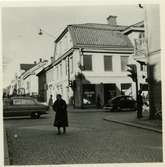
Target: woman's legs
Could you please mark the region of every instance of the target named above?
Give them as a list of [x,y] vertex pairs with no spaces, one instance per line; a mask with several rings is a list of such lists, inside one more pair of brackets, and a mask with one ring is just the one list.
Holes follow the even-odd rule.
[[61,134],[60,127],[58,125],[57,130],[58,128],[58,133],[56,134]]
[[65,135],[66,131],[66,127],[63,127],[63,132]]

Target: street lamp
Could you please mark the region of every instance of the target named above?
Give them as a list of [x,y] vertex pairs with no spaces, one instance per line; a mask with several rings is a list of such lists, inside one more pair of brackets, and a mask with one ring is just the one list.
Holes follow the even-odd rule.
[[57,38],[55,36],[40,28],[38,35],[42,35],[45,34],[50,37],[54,39]]

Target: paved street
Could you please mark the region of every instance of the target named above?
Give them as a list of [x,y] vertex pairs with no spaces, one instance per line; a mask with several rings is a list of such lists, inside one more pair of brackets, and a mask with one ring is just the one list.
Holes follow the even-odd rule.
[[69,127],[67,130],[67,134],[63,135],[56,135],[57,131],[52,125],[54,117],[54,113],[52,112],[47,116],[43,116],[39,119],[33,120],[26,117],[22,118],[16,118],[8,119],[4,120],[7,131],[9,150],[10,160],[13,165],[27,165],[64,164],[97,163],[143,162],[162,162],[162,135],[151,131],[123,125],[112,122],[105,121],[102,119],[111,113],[90,111],[92,112],[69,112]]

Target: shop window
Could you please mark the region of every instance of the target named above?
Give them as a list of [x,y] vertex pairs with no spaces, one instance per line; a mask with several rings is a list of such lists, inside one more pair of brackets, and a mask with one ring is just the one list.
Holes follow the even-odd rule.
[[83,86],[83,104],[86,105],[94,105],[96,103],[96,99],[95,86],[94,84],[86,84],[84,85]]
[[122,83],[121,86],[121,94],[124,95],[132,95],[132,84],[130,83]]

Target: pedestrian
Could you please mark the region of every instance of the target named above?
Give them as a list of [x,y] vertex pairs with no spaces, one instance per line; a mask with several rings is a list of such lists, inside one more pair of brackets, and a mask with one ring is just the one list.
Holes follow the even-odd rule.
[[97,97],[97,107],[98,109],[101,108],[101,100],[99,94]]
[[51,94],[50,96],[48,104],[50,108],[51,106],[52,108],[53,103],[53,99]]
[[60,94],[57,94],[56,99],[56,100],[53,105],[53,110],[55,111],[55,115],[54,126],[57,127],[58,133],[56,134],[60,135],[61,133],[60,129],[62,126],[63,130],[63,134],[67,133],[66,132],[66,128],[68,125],[68,119],[67,110],[67,106],[65,100],[63,100]]
[[143,99],[141,93],[143,92],[140,90],[138,91],[137,102],[137,118],[139,119],[143,117],[142,115],[143,103]]

